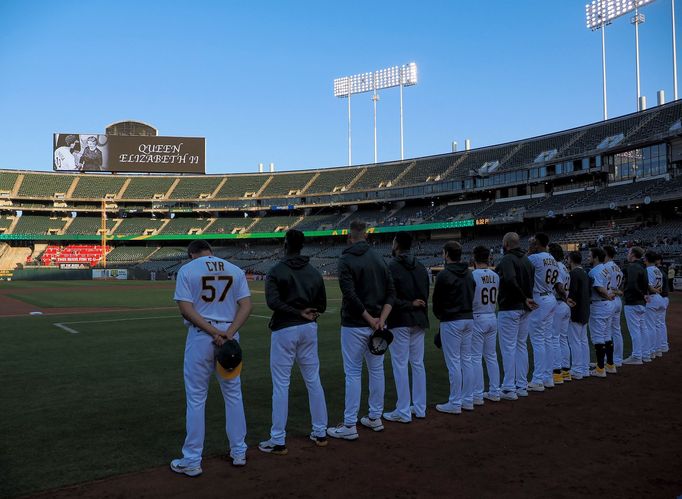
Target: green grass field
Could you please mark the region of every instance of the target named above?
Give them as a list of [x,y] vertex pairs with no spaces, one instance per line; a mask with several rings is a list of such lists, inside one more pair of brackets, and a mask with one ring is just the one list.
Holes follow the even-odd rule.
[[[184,391],[182,367],[186,330],[172,300],[173,283],[121,282],[85,282],[16,282],[0,284],[0,288],[15,298],[39,307],[123,307],[140,308],[135,311],[42,316],[0,317],[0,375],[2,379],[2,408],[0,412],[2,477],[0,496],[17,495],[166,464],[179,455],[184,436]],[[269,370],[270,335],[262,282],[250,283],[255,304],[254,315],[242,329],[241,338],[245,358],[242,380],[250,449],[269,436],[271,412],[271,382]],[[326,393],[330,424],[342,421],[344,384],[339,332],[340,292],[336,281],[327,281],[329,309],[319,320],[319,344],[322,382]],[[217,384],[212,382],[207,405],[205,455],[225,454],[227,448],[224,424],[224,410]],[[435,321],[432,317],[432,329],[427,338],[426,357],[429,403],[442,402],[448,396],[448,376],[441,352],[432,345]],[[300,374],[295,368],[290,393],[289,438],[305,437],[310,430],[307,396]],[[395,390],[388,355],[386,361],[386,409],[394,408]],[[54,323],[62,323],[79,333],[76,335],[59,328]],[[361,412],[366,410],[366,374]]]

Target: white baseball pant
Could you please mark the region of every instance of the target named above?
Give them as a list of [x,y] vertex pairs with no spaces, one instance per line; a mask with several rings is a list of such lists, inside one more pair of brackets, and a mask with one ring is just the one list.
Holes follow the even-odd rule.
[[664,307],[662,321],[662,327],[660,349],[663,352],[668,352],[669,350],[668,338],[666,316],[667,316],[667,312],[669,305],[669,297],[664,297],[663,299],[664,303]]
[[384,355],[374,355],[370,353],[368,346],[369,339],[373,332],[370,327],[345,327],[341,326],[341,345],[345,377],[345,397],[344,426],[356,426],[360,406],[363,357],[367,365],[369,376],[369,416],[372,420],[382,417],[383,410],[385,385],[384,375]]
[[286,436],[286,426],[288,415],[288,398],[291,373],[294,362],[297,362],[308,392],[313,434],[321,437],[326,436],[326,429],[328,425],[327,411],[324,392],[320,381],[317,332],[317,322],[306,323],[272,331],[271,340],[270,366],[273,385],[271,441],[278,445],[284,445]]
[[528,328],[530,340],[533,350],[534,368],[533,366],[532,382],[541,384],[552,381],[552,337],[553,315],[556,304],[556,298],[551,294],[544,295],[534,294],[534,301],[537,303],[538,307],[530,313]]
[[570,319],[570,308],[566,302],[561,301],[557,301],[557,305],[554,312],[554,317],[552,330],[553,350],[553,369],[570,368],[570,351],[568,337],[568,331]]
[[568,338],[571,354],[571,372],[584,376],[589,375],[589,346],[587,334],[587,324],[581,324],[576,322],[570,321],[568,331]]
[[646,328],[645,323],[645,318],[646,310],[644,305],[626,305],[623,307],[629,333],[631,338],[632,348],[631,356],[635,359],[642,360],[643,356],[645,341],[644,337]]
[[448,401],[452,406],[473,405],[473,370],[471,356],[471,350],[473,319],[440,322],[440,329],[443,353],[449,374],[450,392]]
[[652,295],[646,306],[645,319],[645,328],[647,336],[647,348],[645,352],[651,357],[655,356],[656,351],[661,350],[662,337],[663,331],[663,325],[665,318],[665,307],[663,298],[659,295]]
[[611,327],[612,307],[610,301],[606,300],[596,301],[591,303],[590,308],[589,326],[590,338],[593,344],[605,344],[605,342],[611,340]]
[[514,392],[518,389],[527,389],[528,358],[527,345],[529,312],[522,310],[510,310],[508,311],[499,311],[498,318],[499,341],[503,364],[504,374],[502,386],[502,390]]
[[474,387],[473,391],[475,399],[482,399],[484,390],[484,381],[482,361],[485,360],[489,383],[489,392],[494,395],[500,395],[500,374],[497,356],[496,344],[497,342],[497,319],[495,314],[474,314],[473,331],[471,351],[474,377]]
[[[212,341],[212,337],[193,326],[188,329],[186,342],[183,369],[187,404],[186,415],[186,438],[182,449],[183,459],[190,467],[199,466],[201,462],[205,433],[205,407],[209,384],[211,375],[215,373],[215,358],[217,348]],[[225,402],[226,420],[226,431],[230,447],[231,456],[240,456],[245,454],[247,447],[245,442],[246,430],[246,424],[241,391],[240,376],[227,381],[216,373],[217,379]],[[213,321],[213,325],[222,330],[226,329],[228,323]],[[237,333],[235,340],[240,339]]]
[[617,296],[611,303],[612,308],[611,327],[611,335],[614,347],[614,363],[619,366],[623,360],[623,340],[621,328],[621,319],[622,303],[621,298]]
[[[411,420],[411,399],[417,416],[424,417],[426,413],[426,377],[424,363],[424,345],[425,331],[418,327],[396,327],[391,329],[394,336],[393,342],[389,346],[397,396],[396,409],[397,414],[408,420]],[[408,364],[411,368],[412,374],[412,394],[410,397],[410,390]]]

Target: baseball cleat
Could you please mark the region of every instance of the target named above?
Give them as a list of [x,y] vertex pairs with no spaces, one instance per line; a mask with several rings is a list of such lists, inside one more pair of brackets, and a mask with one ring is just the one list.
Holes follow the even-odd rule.
[[564,380],[563,374],[561,373],[553,373],[553,382],[555,385],[559,384],[563,384]]
[[421,414],[417,414],[417,412],[415,406],[411,406],[410,409],[411,414],[417,418],[418,419],[425,419],[426,416],[425,413]]
[[572,380],[581,380],[583,379],[583,375],[574,371],[572,371],[568,374],[570,375]]
[[246,465],[246,454],[236,455],[229,454],[232,460],[232,465],[236,467],[242,467]]
[[528,395],[528,390],[525,388],[518,388],[516,391],[517,396],[520,397],[527,397]]
[[564,382],[571,382],[572,380],[572,376],[570,371],[568,370],[563,370],[561,374]]
[[327,446],[328,442],[328,439],[326,435],[324,436],[317,436],[313,433],[309,434],[309,439],[314,442],[319,447],[323,447]]
[[381,418],[372,419],[368,416],[366,416],[361,418],[360,423],[364,426],[376,432],[381,432],[384,428]]
[[615,365],[617,368],[622,367],[623,363],[622,361],[617,361],[616,360]]
[[476,406],[483,406],[484,404],[484,398],[482,397],[480,398],[474,398],[473,400],[473,404]]
[[544,392],[545,390],[545,385],[542,383],[536,383],[532,382],[528,384],[528,391],[537,392]]
[[286,446],[287,445],[279,444],[274,443],[271,439],[266,441],[260,442],[258,448],[263,452],[272,454],[277,455],[284,455],[288,454],[288,450]]
[[354,440],[358,439],[358,435],[357,430],[355,425],[351,426],[346,426],[342,423],[335,427],[327,429],[327,435],[333,438],[349,440]]
[[470,404],[462,404],[462,409],[468,411],[473,411],[474,409],[474,404],[472,403]]
[[448,402],[444,404],[437,404],[436,406],[436,410],[443,413],[454,414],[461,414],[461,407],[455,405]]
[[669,352],[669,347],[667,346],[665,346],[661,349],[662,353],[666,353]]
[[647,363],[652,361],[652,358],[648,356],[643,356],[642,361],[646,363]]
[[411,422],[411,419],[406,418],[400,414],[396,411],[385,413],[384,413],[382,417],[388,421],[402,423],[406,424]]
[[611,374],[615,374],[617,373],[617,369],[615,365],[606,363],[605,368],[606,373]]
[[623,365],[641,365],[644,363],[641,359],[634,357],[631,356],[623,360]]
[[655,354],[656,357],[662,357],[662,351],[658,350],[660,351],[656,351]]
[[188,466],[183,463],[182,459],[176,459],[171,461],[170,466],[171,470],[177,473],[186,475],[192,477],[198,476],[202,474],[202,468],[199,466]]
[[510,391],[502,391],[500,398],[504,400],[514,401],[518,400],[518,396],[516,392]]
[[589,368],[591,369],[595,369],[597,367],[597,363],[595,362],[590,362],[589,364]]
[[[494,402],[498,402],[502,399],[501,398],[499,394],[497,394],[489,392],[484,392],[483,394],[483,398]],[[515,398],[511,400],[514,400],[518,397]]]
[[590,376],[592,376],[600,378],[606,378],[606,372],[604,368],[600,368],[598,367],[593,370],[590,371]]

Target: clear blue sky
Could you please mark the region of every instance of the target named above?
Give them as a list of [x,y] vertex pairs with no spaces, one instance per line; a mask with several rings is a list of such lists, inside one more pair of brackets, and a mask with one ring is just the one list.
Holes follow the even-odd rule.
[[[206,136],[207,173],[256,171],[258,162],[275,162],[278,171],[347,164],[347,101],[332,97],[332,80],[337,77],[415,61],[419,66],[419,85],[405,90],[405,155],[411,157],[449,152],[451,140],[471,139],[473,148],[565,129],[601,119],[601,36],[584,28],[584,0],[547,0],[319,2],[146,1],[56,1],[0,0],[0,168],[50,170],[53,132],[101,132],[111,122],[132,118],[154,124],[162,135]],[[650,107],[656,103],[656,90],[665,89],[667,101],[672,99],[670,0],[658,0],[644,9],[647,19],[640,29],[641,85]],[[616,116],[635,111],[634,29],[627,16],[607,28],[609,115]],[[398,90],[383,91],[379,105],[379,161],[399,159]],[[372,108],[369,94],[353,98],[353,158],[356,165],[373,161]],[[682,2],[678,2],[678,21],[682,14]]]

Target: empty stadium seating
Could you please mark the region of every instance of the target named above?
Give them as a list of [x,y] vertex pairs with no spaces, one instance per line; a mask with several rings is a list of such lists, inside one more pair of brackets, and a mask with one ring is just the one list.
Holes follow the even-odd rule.
[[353,190],[375,189],[381,187],[391,186],[393,181],[398,177],[409,164],[409,162],[403,162],[399,163],[392,163],[367,167],[366,171],[357,181],[353,186]]
[[[69,225],[65,231],[66,234],[89,235],[98,234],[98,231],[101,230],[102,222],[100,217],[90,217],[81,215],[74,218],[70,225]],[[110,231],[115,222],[107,218],[106,223],[107,230]]]
[[20,187],[17,195],[21,197],[46,198],[50,198],[54,197],[56,193],[66,194],[70,187],[76,177],[72,175],[46,174],[25,174],[24,179]]
[[268,184],[261,194],[261,197],[278,196],[286,196],[290,193],[294,194],[302,190],[313,177],[315,173],[309,172],[304,173],[284,174],[275,175],[272,180]]
[[142,235],[146,233],[146,231],[157,231],[161,226],[164,220],[144,217],[130,217],[128,218],[124,218],[116,229],[114,234],[121,235]]
[[101,246],[97,245],[69,245],[65,247],[50,245],[45,250],[41,257],[42,264],[46,266],[54,265],[58,265],[62,263],[84,263],[94,267],[100,261],[103,255],[103,250]]
[[33,234],[38,235],[50,233],[56,233],[62,230],[66,222],[60,217],[35,216],[31,215],[22,215],[14,228],[13,234]]
[[117,176],[107,175],[80,175],[79,180],[70,198],[95,199],[103,199],[108,196],[112,197],[116,196],[123,186],[125,182],[125,178]]
[[320,175],[315,179],[306,191],[306,194],[330,193],[344,189],[358,176],[361,171],[359,168],[351,168],[347,169],[329,169],[320,171]]
[[238,228],[247,228],[255,221],[251,218],[233,217],[226,217],[224,218],[218,218],[212,223],[206,227],[206,233],[219,234],[229,234]]
[[207,177],[193,177],[181,178],[179,182],[173,190],[170,196],[173,199],[196,199],[204,197],[210,197],[222,180],[222,177],[214,176],[209,176]]
[[259,191],[271,175],[234,175],[228,177],[226,181],[214,198],[243,198],[246,193],[255,193]]
[[249,230],[249,232],[274,232],[288,229],[289,228],[293,228],[299,219],[299,217],[293,216],[271,216],[267,217],[264,217],[257,221]]
[[138,177],[133,178],[125,190],[123,196],[124,198],[133,200],[138,199],[146,199],[163,198],[175,180],[175,177]]
[[19,175],[18,173],[12,172],[0,172],[0,193],[7,192],[11,192]]
[[197,219],[189,217],[176,217],[169,220],[160,232],[162,234],[189,234],[191,230],[200,231],[207,225],[208,221],[203,219]]
[[107,254],[107,261],[113,263],[135,263],[144,261],[159,248],[155,247],[122,246],[116,246],[111,252]]

